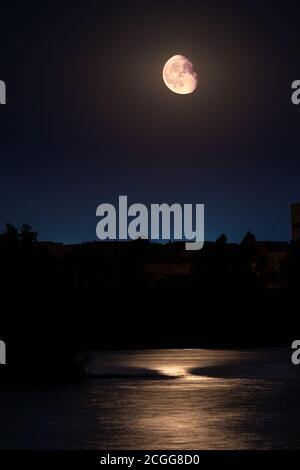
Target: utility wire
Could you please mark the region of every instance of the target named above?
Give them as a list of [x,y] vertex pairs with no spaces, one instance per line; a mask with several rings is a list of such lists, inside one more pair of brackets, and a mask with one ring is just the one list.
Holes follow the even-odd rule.
[[267,238],[284,220],[286,217],[289,212],[290,214],[290,205],[288,208],[284,210],[280,217],[270,228],[264,235],[262,238],[263,239]]

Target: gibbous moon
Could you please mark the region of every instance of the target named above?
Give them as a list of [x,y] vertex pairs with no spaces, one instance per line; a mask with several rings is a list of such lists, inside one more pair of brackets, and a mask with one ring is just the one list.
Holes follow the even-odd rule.
[[164,66],[163,71],[163,78],[164,82],[169,89],[176,93],[181,94],[187,94],[191,93],[195,90],[197,86],[198,78],[193,66],[192,62],[186,57],[182,55],[175,55],[169,59]]

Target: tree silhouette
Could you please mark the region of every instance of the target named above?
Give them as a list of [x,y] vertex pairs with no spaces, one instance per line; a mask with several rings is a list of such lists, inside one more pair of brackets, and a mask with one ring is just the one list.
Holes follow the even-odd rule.
[[3,233],[2,236],[6,241],[11,242],[17,242],[19,238],[19,233],[17,228],[12,224],[7,222],[6,225],[6,229]]
[[217,238],[216,243],[219,245],[226,245],[228,240],[227,235],[223,233]]
[[20,230],[20,239],[23,243],[27,244],[31,244],[37,241],[38,232],[37,231],[33,231],[31,226],[27,224],[23,224]]
[[252,245],[256,242],[256,238],[252,231],[251,227],[243,238],[241,242],[241,245],[247,246],[251,246]]

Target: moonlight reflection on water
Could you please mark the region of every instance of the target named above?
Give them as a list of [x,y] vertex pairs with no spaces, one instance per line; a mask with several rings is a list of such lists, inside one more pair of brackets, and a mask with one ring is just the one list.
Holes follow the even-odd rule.
[[79,384],[71,384],[67,386],[38,388],[19,391],[2,390],[0,397],[0,448],[45,449],[183,449],[296,449],[300,447],[300,383],[297,370],[290,362],[290,351],[284,349],[240,351],[202,350],[186,350],[105,351],[94,353],[90,371],[95,376]]

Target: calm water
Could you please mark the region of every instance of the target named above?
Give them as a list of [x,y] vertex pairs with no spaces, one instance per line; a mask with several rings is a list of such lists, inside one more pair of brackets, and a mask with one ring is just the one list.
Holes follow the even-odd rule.
[[54,449],[265,449],[300,448],[300,368],[291,365],[290,351],[282,349],[238,351],[196,350],[156,350],[121,352],[102,352],[94,353],[89,373],[99,376],[77,385],[29,390],[20,392],[2,391],[0,395],[0,448]]

